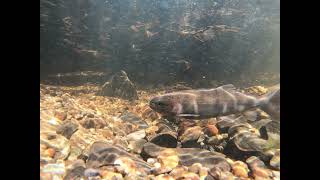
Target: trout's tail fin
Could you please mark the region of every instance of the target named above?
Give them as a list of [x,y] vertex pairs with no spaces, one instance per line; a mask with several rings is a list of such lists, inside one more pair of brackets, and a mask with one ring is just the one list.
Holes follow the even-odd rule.
[[276,120],[280,120],[280,85],[279,88],[276,89],[270,92],[261,98],[260,99],[260,108],[267,113],[274,119]]

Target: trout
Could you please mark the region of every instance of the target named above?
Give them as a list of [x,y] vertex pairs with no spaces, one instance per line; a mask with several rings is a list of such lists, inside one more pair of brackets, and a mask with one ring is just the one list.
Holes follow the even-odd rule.
[[171,116],[182,117],[190,119],[199,119],[216,117],[239,113],[255,108],[260,108],[269,114],[274,114],[273,109],[269,107],[273,105],[269,103],[274,102],[274,98],[280,98],[280,87],[259,98],[239,92],[232,84],[228,84],[212,89],[185,90],[176,92],[169,93],[159,96],[155,97],[150,101],[149,105],[152,109],[161,114],[167,116]]

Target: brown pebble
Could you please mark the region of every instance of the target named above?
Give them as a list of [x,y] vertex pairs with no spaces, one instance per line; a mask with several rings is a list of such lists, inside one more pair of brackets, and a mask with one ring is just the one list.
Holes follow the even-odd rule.
[[200,136],[203,132],[202,133],[202,128],[199,126],[193,126],[195,127],[190,127],[186,129],[180,137],[179,137],[181,142],[183,143],[191,140],[198,140]]
[[156,175],[155,180],[173,180],[175,179],[171,176],[166,174],[162,174],[157,176]]
[[52,179],[53,178],[51,174],[50,173],[46,173],[40,172],[40,179],[43,180]]
[[232,167],[233,171],[233,174],[236,176],[246,178],[248,177],[248,175],[247,171],[244,167],[240,166],[234,166]]
[[56,111],[54,116],[56,116],[54,117],[60,120],[63,121],[67,118],[67,113],[65,112]]
[[256,179],[256,177],[268,178],[269,176],[269,174],[267,170],[262,168],[258,168],[258,167],[254,169],[253,170],[253,175]]
[[158,157],[157,158],[161,165],[161,167],[165,167],[171,169],[176,168],[174,167],[178,166],[179,162],[179,158],[177,152],[173,149],[166,149],[162,151],[161,151]]
[[148,127],[145,131],[148,135],[153,134],[155,134],[159,129],[159,127],[157,126],[150,126],[152,127]]
[[49,148],[45,150],[45,154],[50,157],[53,158],[55,154],[55,150],[53,148]]
[[152,120],[160,119],[158,118],[160,117],[155,111],[154,112],[151,108],[147,107],[143,110],[142,114],[142,118],[144,119],[148,119],[148,118]]
[[182,178],[180,177],[189,170],[188,169],[188,168],[184,166],[180,166],[175,168],[174,168],[169,174],[175,178],[176,179]]
[[206,129],[207,135],[212,136],[218,135],[219,133],[219,132],[218,128],[214,125],[208,124],[206,127]]
[[199,173],[199,172],[202,167],[203,166],[199,163],[193,163],[195,164],[191,164],[193,165],[189,167],[189,171],[195,173]]
[[111,139],[115,136],[113,136],[113,132],[111,130],[105,129],[103,129],[100,131],[104,138],[105,137],[107,139]]
[[114,172],[106,170],[102,170],[101,172],[100,170],[100,175],[102,178],[103,179],[114,179],[116,180],[123,179],[123,176],[119,173]]

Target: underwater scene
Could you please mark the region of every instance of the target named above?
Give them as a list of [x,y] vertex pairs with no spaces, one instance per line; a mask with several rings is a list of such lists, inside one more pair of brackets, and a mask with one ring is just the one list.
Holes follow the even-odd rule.
[[216,180],[280,180],[280,0],[40,0],[40,180],[88,180]]

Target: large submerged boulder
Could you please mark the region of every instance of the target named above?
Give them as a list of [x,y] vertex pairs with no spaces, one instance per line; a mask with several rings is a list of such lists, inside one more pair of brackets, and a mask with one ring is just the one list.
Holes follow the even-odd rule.
[[126,72],[124,71],[120,71],[112,76],[109,81],[104,84],[100,92],[98,92],[98,95],[105,96],[117,97],[129,100],[136,100],[139,98],[138,97],[135,85],[132,83],[128,77]]

